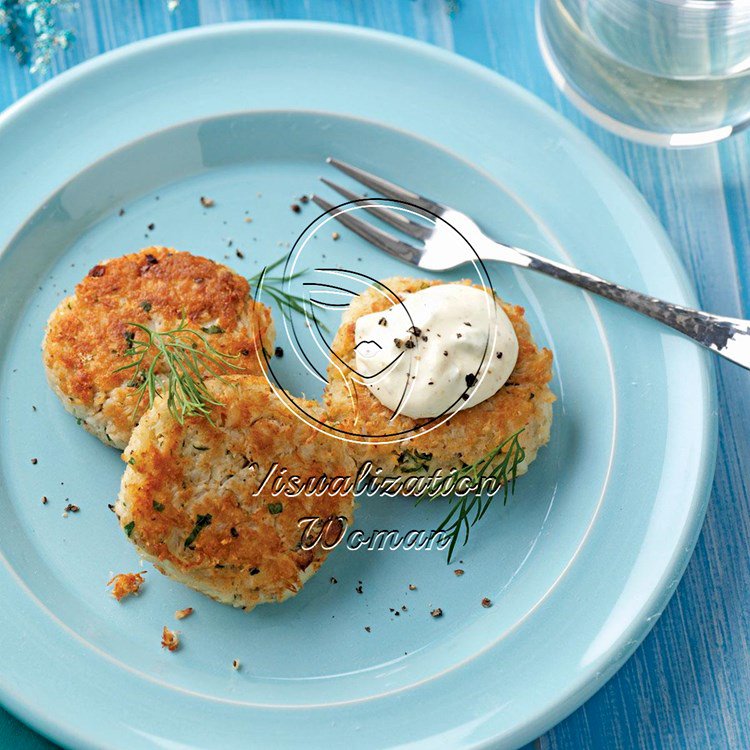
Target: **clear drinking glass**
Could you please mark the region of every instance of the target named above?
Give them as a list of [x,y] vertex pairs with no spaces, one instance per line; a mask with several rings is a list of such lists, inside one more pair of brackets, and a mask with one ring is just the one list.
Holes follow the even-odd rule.
[[590,118],[624,137],[656,145],[679,147],[694,146],[717,141],[750,124],[750,0],[537,0],[537,32],[544,60],[558,87]]

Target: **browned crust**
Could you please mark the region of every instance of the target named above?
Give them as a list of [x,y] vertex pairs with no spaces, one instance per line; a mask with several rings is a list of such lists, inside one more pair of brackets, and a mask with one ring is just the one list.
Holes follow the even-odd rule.
[[[498,300],[514,327],[519,343],[518,360],[509,380],[495,395],[475,406],[458,412],[442,425],[400,442],[386,445],[370,443],[349,446],[359,464],[369,459],[389,475],[400,474],[397,458],[406,448],[432,454],[429,471],[445,470],[475,462],[518,430],[524,428],[520,441],[527,453],[522,470],[533,460],[539,447],[548,441],[551,416],[551,404],[555,398],[548,385],[552,375],[552,352],[535,345],[522,307]],[[399,416],[391,422],[392,412],[375,398],[368,389],[352,380],[348,370],[330,365],[328,371],[329,382],[324,393],[324,403],[332,425],[364,435],[391,434],[428,424],[428,420]],[[349,366],[354,367],[355,323],[362,315],[383,310],[396,303],[370,288],[352,302],[335,337],[332,348]],[[383,281],[384,286],[400,297],[443,282],[423,279],[393,278]],[[349,394],[345,378],[348,382],[353,398]]]
[[[133,322],[164,330],[176,327],[185,314],[188,326],[198,329],[216,322],[225,332],[210,335],[211,345],[223,352],[237,356],[236,363],[249,373],[260,373],[257,351],[261,346],[272,347],[273,327],[269,308],[252,300],[247,280],[230,269],[209,259],[163,247],[150,247],[95,265],[77,286],[74,294],[61,302],[49,319],[44,344],[44,362],[50,382],[68,409],[91,424],[84,424],[103,439],[101,422],[111,443],[124,448],[133,425],[132,414],[136,399],[135,389],[127,387],[133,371],[115,371],[130,361],[123,356],[129,345],[125,335],[134,332],[139,339],[144,335],[127,324]],[[143,403],[138,418],[147,407]],[[150,303],[150,310],[144,309],[144,303]]]
[[[165,404],[161,401],[142,418],[123,457],[128,462],[116,510],[123,528],[133,522],[130,537],[144,555],[155,561],[161,571],[222,601],[249,609],[262,601],[279,601],[297,592],[328,555],[320,544],[309,552],[298,547],[302,531],[298,520],[309,516],[352,519],[353,493],[324,492],[321,496],[282,497],[273,495],[268,485],[255,497],[273,463],[306,480],[323,476],[351,477],[355,467],[342,442],[322,434],[290,412],[262,377],[229,376],[226,383],[207,381],[214,396],[225,405],[211,410],[215,428],[206,419],[195,417],[180,425],[171,418]],[[213,517],[189,547],[184,546],[199,514]],[[305,409],[320,416],[320,407],[312,401],[303,403]],[[281,502],[284,510],[272,515],[268,505]]]

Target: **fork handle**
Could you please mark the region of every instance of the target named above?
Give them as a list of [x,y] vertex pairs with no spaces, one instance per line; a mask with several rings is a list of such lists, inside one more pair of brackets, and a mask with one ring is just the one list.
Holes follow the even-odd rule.
[[724,317],[678,305],[635,291],[574,268],[542,257],[519,248],[512,248],[492,242],[481,253],[484,260],[499,260],[540,272],[566,282],[637,311],[674,329],[709,349],[745,368],[750,369],[750,321],[736,318]]

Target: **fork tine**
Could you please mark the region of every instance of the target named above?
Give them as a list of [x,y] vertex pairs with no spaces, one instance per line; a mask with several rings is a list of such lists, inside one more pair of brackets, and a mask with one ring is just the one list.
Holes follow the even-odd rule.
[[356,217],[345,211],[334,213],[336,207],[318,195],[313,194],[312,199],[319,207],[333,216],[339,222],[372,244],[391,255],[405,262],[417,265],[423,253],[421,249],[410,245]]
[[385,196],[398,201],[403,201],[415,204],[440,217],[448,208],[427,198],[377,176],[332,157],[328,157],[327,162],[344,173],[366,186],[380,193]]
[[[373,204],[364,204],[362,208],[383,221],[416,239],[425,240],[434,232],[433,228],[411,220],[399,212],[386,207]],[[321,181],[347,199],[353,201],[363,201],[368,200],[363,196],[355,193],[321,176]]]

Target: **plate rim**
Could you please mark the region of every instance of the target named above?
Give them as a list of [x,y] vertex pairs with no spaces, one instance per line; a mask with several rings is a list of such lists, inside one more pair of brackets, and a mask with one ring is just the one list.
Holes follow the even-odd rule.
[[[469,74],[480,77],[497,88],[508,90],[564,132],[565,136],[586,150],[587,156],[598,161],[610,180],[632,200],[638,202],[651,231],[657,238],[675,282],[688,303],[695,304],[695,288],[665,231],[644,198],[618,166],[587,136],[562,115],[532,93],[493,70],[459,54],[420,40],[366,27],[331,22],[286,20],[260,20],[213,24],[165,33],[127,44],[80,63],[48,80],[0,112],[0,134],[37,102],[98,70],[159,47],[178,45],[195,37],[222,36],[228,33],[240,35],[261,31],[284,32],[334,33],[346,37],[365,37],[408,49],[424,58],[433,58],[465,69]],[[702,417],[705,445],[690,504],[691,511],[686,518],[680,538],[644,606],[662,612],[677,588],[665,585],[668,579],[680,579],[689,561],[701,530],[708,502],[715,465],[718,431],[716,381],[713,361],[707,352],[702,352],[700,378],[706,395],[706,405]],[[531,739],[563,719],[601,688],[636,650],[656,622],[657,617],[645,622],[635,618],[607,650],[607,667],[598,681],[593,679],[593,667],[585,667],[553,704],[540,708],[515,735]],[[29,700],[0,683],[0,702],[20,719],[48,738],[63,743],[83,743],[89,747],[105,747],[89,737],[84,737],[68,724],[50,719]],[[498,735],[471,746],[486,748],[494,746],[502,737]],[[21,217],[18,221],[11,219],[13,226],[22,226],[29,217]],[[0,259],[5,252],[6,247],[0,248]]]

